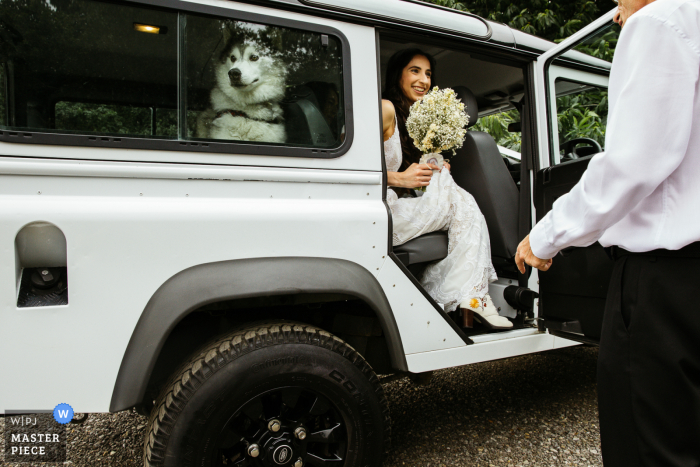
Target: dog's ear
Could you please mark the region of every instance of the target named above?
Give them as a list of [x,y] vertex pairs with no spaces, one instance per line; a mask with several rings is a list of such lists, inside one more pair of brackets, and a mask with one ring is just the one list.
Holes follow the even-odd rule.
[[229,53],[234,44],[242,39],[241,36],[241,32],[236,27],[236,23],[231,21],[227,21],[222,24],[222,38],[221,42],[223,46],[220,52],[220,60],[222,63],[226,62]]

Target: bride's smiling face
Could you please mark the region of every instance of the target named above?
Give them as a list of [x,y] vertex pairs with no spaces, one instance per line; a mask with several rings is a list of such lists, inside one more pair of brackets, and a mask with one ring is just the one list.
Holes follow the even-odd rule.
[[431,86],[431,80],[432,72],[429,60],[424,56],[416,55],[404,69],[399,83],[402,91],[406,97],[413,102],[421,100],[429,90]]

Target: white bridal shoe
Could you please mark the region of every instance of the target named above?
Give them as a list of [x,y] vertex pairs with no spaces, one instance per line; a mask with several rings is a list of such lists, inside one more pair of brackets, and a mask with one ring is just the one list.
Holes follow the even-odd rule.
[[483,299],[474,298],[463,301],[460,306],[463,316],[463,327],[471,328],[473,324],[472,318],[489,329],[498,330],[509,329],[513,327],[513,323],[505,317],[499,316],[497,309],[488,293]]

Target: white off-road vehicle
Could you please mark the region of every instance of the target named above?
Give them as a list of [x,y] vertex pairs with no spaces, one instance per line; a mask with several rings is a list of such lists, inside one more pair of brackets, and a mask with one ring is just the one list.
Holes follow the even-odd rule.
[[[40,2],[0,1],[0,411],[51,410],[59,403],[69,403],[77,413],[116,412],[134,408],[150,417],[145,443],[146,466],[379,466],[390,441],[390,415],[379,375],[420,375],[441,369],[597,341],[612,263],[599,245],[566,251],[547,274],[519,274],[512,260],[519,242],[556,199],[575,185],[593,154],[603,150],[596,139],[558,130],[558,114],[595,101],[602,130],[610,63],[587,53],[601,49],[601,34],[608,34],[612,12],[559,46],[479,17],[411,0],[48,0]],[[453,178],[475,197],[487,221],[498,280],[489,291],[501,314],[515,323],[511,331],[492,333],[478,326],[466,332],[425,293],[418,280],[427,264],[447,256],[446,232],[436,232],[392,248],[392,220],[385,200],[387,191],[380,111],[383,76],[389,56],[405,47],[419,47],[437,58],[436,86],[457,88],[473,119],[506,112],[514,119],[509,131],[521,135],[521,158],[503,157],[492,135],[473,130],[452,160]],[[224,108],[212,90],[231,86],[244,93],[262,85],[285,87],[242,108]],[[195,137],[198,119],[217,128],[220,139]],[[274,139],[267,134],[265,125],[277,125]]]

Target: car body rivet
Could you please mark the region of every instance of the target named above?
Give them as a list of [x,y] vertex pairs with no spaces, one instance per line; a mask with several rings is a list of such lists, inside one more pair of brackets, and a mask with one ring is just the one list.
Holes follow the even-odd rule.
[[307,435],[306,431],[303,427],[299,427],[295,429],[294,434],[298,439],[303,440],[305,439]]
[[498,311],[500,312],[501,311],[501,307],[498,307]]
[[278,432],[281,428],[281,424],[278,420],[274,419],[276,420],[271,420],[268,424],[268,429],[273,432]]
[[40,191],[38,191],[38,195],[41,195],[43,193]]
[[302,467],[303,465],[303,460],[300,458],[298,458],[296,462],[292,465],[294,465],[294,467]]
[[260,453],[260,452],[259,448],[257,444],[253,444],[248,447],[248,455],[252,457],[258,457]]
[[143,193],[139,193],[140,196],[143,196]]

